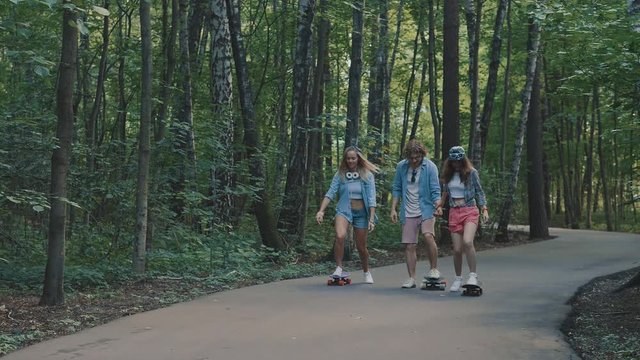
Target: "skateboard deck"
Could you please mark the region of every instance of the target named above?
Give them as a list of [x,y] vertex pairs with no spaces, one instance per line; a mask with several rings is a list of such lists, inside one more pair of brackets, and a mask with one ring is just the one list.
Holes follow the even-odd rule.
[[444,278],[435,278],[425,277],[422,281],[421,288],[423,290],[445,290],[447,282]]
[[327,281],[327,285],[332,286],[342,286],[351,284],[350,273],[346,272],[343,272],[341,276],[333,275],[333,274],[329,276],[329,280]]
[[463,290],[462,295],[465,296],[481,296],[483,292],[483,288],[478,285],[469,285],[467,284],[462,286]]

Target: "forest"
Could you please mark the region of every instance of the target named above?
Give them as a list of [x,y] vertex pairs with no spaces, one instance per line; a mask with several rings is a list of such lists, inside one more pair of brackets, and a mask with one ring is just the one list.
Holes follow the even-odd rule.
[[0,291],[25,291],[39,294],[41,305],[64,304],[65,294],[89,287],[101,287],[138,277],[187,276],[217,283],[244,278],[276,279],[304,273],[318,273],[333,245],[332,226],[316,224],[313,218],[347,146],[356,144],[382,171],[377,176],[379,226],[370,238],[370,246],[385,250],[399,247],[399,229],[389,222],[390,183],[404,144],[415,138],[427,145],[430,157],[439,168],[450,146],[463,145],[481,175],[492,217],[482,230],[497,242],[509,242],[509,224],[528,224],[531,237],[548,237],[550,226],[638,233],[640,190],[636,144],[640,127],[640,0],[356,0],[340,1],[318,0],[136,0],[3,0],[0,9]]

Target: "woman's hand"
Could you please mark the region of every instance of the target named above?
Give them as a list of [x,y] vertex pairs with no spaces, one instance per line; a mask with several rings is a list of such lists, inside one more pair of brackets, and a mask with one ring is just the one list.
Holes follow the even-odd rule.
[[318,224],[321,224],[323,221],[324,215],[324,211],[318,211],[316,214],[316,220]]
[[368,226],[369,233],[370,232],[372,232],[374,230],[375,226],[375,222],[373,221],[369,221]]
[[483,222],[486,223],[489,221],[489,216],[488,209],[487,207],[483,207],[482,212]]

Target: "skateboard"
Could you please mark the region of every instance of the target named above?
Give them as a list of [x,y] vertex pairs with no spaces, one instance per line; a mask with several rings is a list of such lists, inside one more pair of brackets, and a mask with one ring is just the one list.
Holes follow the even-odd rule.
[[342,286],[351,284],[351,280],[349,277],[350,274],[347,272],[343,272],[341,276],[334,275],[330,275],[328,281],[327,280],[327,285],[332,286]]
[[483,292],[483,289],[478,285],[471,285],[467,284],[462,286],[463,290],[462,295],[465,296],[481,296]]
[[447,283],[445,279],[441,278],[435,278],[425,277],[422,281],[421,288],[423,290],[445,290],[446,286]]

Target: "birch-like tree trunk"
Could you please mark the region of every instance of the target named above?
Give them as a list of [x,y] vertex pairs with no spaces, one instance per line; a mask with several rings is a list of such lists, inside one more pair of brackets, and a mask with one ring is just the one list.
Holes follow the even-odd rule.
[[592,203],[593,197],[593,147],[596,124],[595,113],[596,110],[594,106],[596,104],[592,104],[591,109],[591,125],[589,128],[589,138],[587,144],[585,144],[585,153],[586,161],[583,179],[583,191],[580,192],[582,196],[586,191],[586,203],[585,207],[586,213],[586,219],[585,228],[591,229],[593,225],[592,219],[593,211]]
[[179,46],[180,54],[179,73],[181,94],[178,109],[178,119],[180,123],[177,133],[180,145],[186,156],[183,175],[190,179],[195,178],[195,138],[193,130],[192,80],[189,47],[189,26],[188,22],[189,0],[180,0],[179,5],[180,18],[179,33]]
[[276,249],[284,249],[285,245],[277,230],[275,217],[269,194],[266,190],[266,174],[264,161],[261,155],[260,137],[255,119],[255,115],[245,51],[241,31],[241,25],[238,4],[238,0],[225,0],[229,25],[240,103],[243,119],[244,137],[243,141],[246,148],[250,174],[254,182],[253,186],[257,189],[254,204],[254,211],[263,244],[268,247]]
[[150,157],[150,128],[152,113],[152,42],[151,35],[150,2],[143,0],[140,1],[140,21],[142,54],[141,95],[140,129],[139,134],[138,172],[136,198],[136,237],[133,255],[133,268],[136,273],[145,273],[145,268],[148,210],[148,200]]
[[377,34],[371,38],[376,39],[372,43],[374,50],[370,71],[368,107],[367,114],[368,131],[367,138],[374,144],[369,159],[376,164],[381,164],[382,158],[382,137],[384,110],[384,105],[386,89],[388,46],[388,0],[377,0],[372,10],[378,14],[376,25],[377,25]]
[[211,15],[210,19],[211,39],[211,55],[209,64],[211,76],[211,96],[216,125],[218,150],[214,154],[212,173],[213,187],[212,191],[215,215],[221,224],[228,224],[232,222],[231,212],[234,207],[233,195],[231,190],[234,186],[234,155],[232,147],[234,141],[235,125],[232,107],[232,67],[231,40],[225,0],[210,0],[209,4]]
[[[51,162],[51,181],[50,185],[51,203],[48,237],[47,262],[44,276],[43,291],[39,304],[48,306],[64,304],[64,291],[63,284],[64,274],[67,197],[67,177],[70,166],[74,123],[73,96],[77,62],[78,42],[78,30],[75,25],[77,17],[75,10],[71,7],[63,7],[62,28],[62,40],[61,55],[56,93],[57,113],[57,125],[56,136],[58,140],[58,145],[53,151]],[[63,4],[72,4],[70,0],[64,0]]]
[[496,239],[498,241],[508,241],[508,226],[513,209],[513,203],[516,192],[521,160],[522,158],[523,145],[527,122],[533,84],[535,76],[540,39],[540,26],[539,19],[533,18],[529,27],[529,43],[527,47],[528,53],[526,72],[526,79],[522,97],[522,105],[519,117],[519,121],[516,133],[513,157],[510,170],[511,178],[504,201],[500,209],[500,215]]
[[[512,40],[511,15],[511,0],[507,0],[506,23],[507,38],[505,67],[503,79],[503,104],[501,114],[501,131],[500,154],[499,168],[501,173],[504,173],[506,166],[506,146],[508,125],[509,121],[510,105],[509,99],[510,95],[509,90],[511,66]],[[485,138],[488,136],[488,132],[482,134]],[[485,106],[485,110],[482,114],[487,113],[487,109]],[[545,80],[545,87],[547,83]],[[482,147],[484,150],[485,146]]]
[[345,138],[345,147],[358,144],[359,128],[361,113],[361,87],[363,60],[362,62],[363,44],[364,18],[364,12],[365,0],[355,0],[352,5],[353,8],[352,13],[353,22],[352,26],[351,39],[352,43],[350,57],[349,80],[347,99],[347,114]]
[[308,204],[308,186],[310,173],[309,154],[309,134],[311,129],[309,121],[309,81],[311,62],[312,25],[315,14],[315,0],[302,0],[299,4],[299,18],[294,58],[295,62],[293,72],[292,124],[291,129],[291,140],[287,173],[287,178],[282,207],[278,223],[278,229],[283,230],[286,234],[289,246],[303,243],[305,231],[305,222]]
[[396,13],[396,26],[391,54],[386,72],[384,97],[383,104],[384,117],[383,122],[383,148],[388,149],[390,145],[390,85],[394,69],[395,61],[397,55],[403,17],[403,13],[405,0],[400,0],[398,6]]

